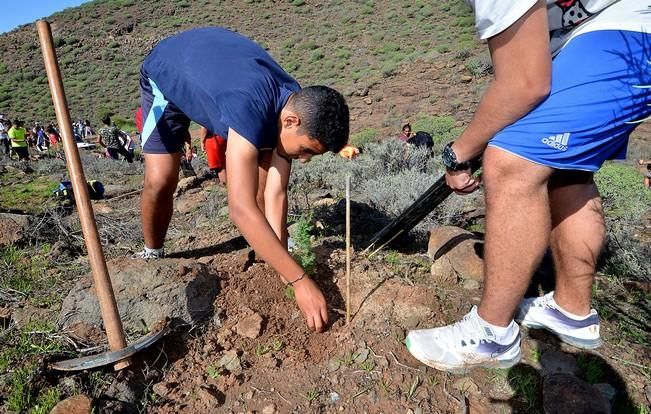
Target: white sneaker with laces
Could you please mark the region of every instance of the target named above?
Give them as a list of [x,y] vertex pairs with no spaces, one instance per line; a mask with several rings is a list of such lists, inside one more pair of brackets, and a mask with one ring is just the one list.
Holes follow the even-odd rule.
[[458,322],[447,326],[436,328],[410,331],[406,339],[406,345],[410,353],[417,359],[428,366],[457,374],[463,374],[474,367],[501,368],[508,368],[518,363],[521,358],[519,326],[513,322],[506,328],[506,332],[499,341],[493,328],[479,317],[475,306]]
[[602,344],[600,337],[600,320],[596,310],[591,309],[589,314],[584,317],[573,315],[562,309],[554,300],[553,291],[541,297],[523,299],[519,307],[516,319],[521,325],[536,329],[545,329],[557,336],[560,340],[575,347],[585,349],[595,349]]

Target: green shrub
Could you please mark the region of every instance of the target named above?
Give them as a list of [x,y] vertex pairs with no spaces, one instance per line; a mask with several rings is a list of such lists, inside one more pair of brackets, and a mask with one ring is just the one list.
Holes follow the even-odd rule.
[[311,211],[301,214],[301,215],[296,223],[295,231],[293,231],[292,238],[295,243],[295,247],[292,253],[293,256],[308,275],[313,275],[316,269],[316,255],[312,246],[311,236],[313,231],[313,215]]
[[350,145],[357,147],[361,147],[371,142],[375,141],[378,136],[378,131],[373,128],[366,128],[350,136],[349,141]]
[[598,186],[602,199],[604,210],[607,216],[634,219],[639,219],[643,211],[647,210],[651,204],[651,192],[644,189],[643,184],[643,176],[634,168],[621,163],[611,162],[607,162],[595,175],[595,180]]
[[466,61],[465,66],[471,73],[472,75],[477,77],[492,73],[493,69],[491,57],[483,56],[475,56]]

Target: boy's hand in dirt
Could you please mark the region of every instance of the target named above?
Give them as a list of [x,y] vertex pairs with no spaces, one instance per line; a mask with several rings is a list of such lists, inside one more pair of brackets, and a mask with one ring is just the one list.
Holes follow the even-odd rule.
[[308,276],[293,284],[295,294],[296,302],[304,316],[307,324],[310,329],[321,333],[325,328],[328,322],[328,318],[326,301],[322,293],[316,284]]

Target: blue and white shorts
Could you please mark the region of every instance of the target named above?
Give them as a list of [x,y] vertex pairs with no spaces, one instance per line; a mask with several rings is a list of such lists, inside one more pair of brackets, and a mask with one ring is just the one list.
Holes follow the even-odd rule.
[[168,154],[177,153],[182,150],[189,131],[190,119],[175,105],[167,100],[154,81],[141,72],[140,86],[143,121],[141,136],[141,145],[145,154]]
[[550,95],[527,115],[502,130],[489,142],[489,146],[498,148],[535,163],[559,169],[597,171],[606,159],[625,159],[629,135],[637,125],[651,115],[651,35],[641,32],[621,30],[599,30],[581,34],[571,39],[552,60],[552,81]]

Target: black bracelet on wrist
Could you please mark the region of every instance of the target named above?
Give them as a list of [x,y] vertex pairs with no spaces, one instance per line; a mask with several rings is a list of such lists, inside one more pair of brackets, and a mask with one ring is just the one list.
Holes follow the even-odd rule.
[[303,279],[306,275],[305,271],[300,277],[292,281],[287,282],[287,286],[288,285],[293,287],[293,284]]

